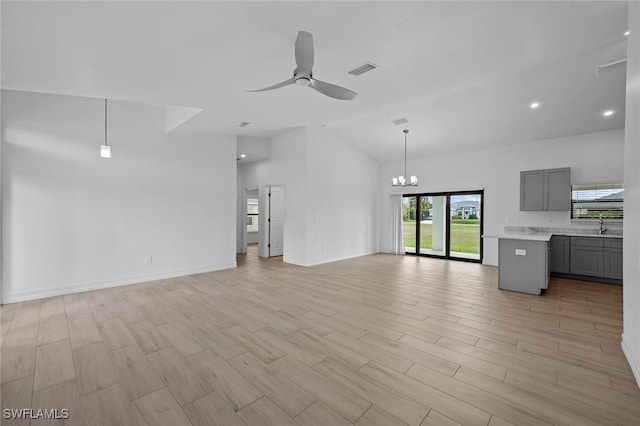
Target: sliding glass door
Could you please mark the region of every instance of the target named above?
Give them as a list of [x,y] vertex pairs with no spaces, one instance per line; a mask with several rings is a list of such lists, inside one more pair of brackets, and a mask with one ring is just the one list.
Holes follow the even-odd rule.
[[483,191],[465,191],[444,193],[408,195],[403,197],[405,250],[407,254],[411,254],[440,257],[481,262],[482,256],[482,213]]
[[450,195],[451,208],[450,239],[449,247],[451,257],[481,260],[481,219],[482,193],[468,193],[470,194]]
[[416,254],[417,228],[416,229],[417,213],[417,196],[405,196],[403,199],[403,227],[405,251],[407,253]]
[[421,220],[419,228],[420,232],[420,249],[419,254],[427,254],[435,256],[446,256],[446,242],[447,238],[446,213],[446,196],[435,196],[423,195],[417,197],[419,201],[420,213]]

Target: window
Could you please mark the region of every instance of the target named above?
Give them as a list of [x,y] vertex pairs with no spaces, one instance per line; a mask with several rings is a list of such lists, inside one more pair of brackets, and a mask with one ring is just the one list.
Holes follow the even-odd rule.
[[247,201],[247,232],[258,232],[258,199],[249,198]]
[[572,185],[571,216],[571,220],[596,220],[601,217],[606,220],[623,219],[623,207],[624,191],[623,184],[619,183],[613,183],[611,184],[588,184]]

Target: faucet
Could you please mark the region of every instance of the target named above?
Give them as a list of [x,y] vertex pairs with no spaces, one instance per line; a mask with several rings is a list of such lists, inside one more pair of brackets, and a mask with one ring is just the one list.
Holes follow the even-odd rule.
[[607,230],[607,228],[603,226],[603,216],[604,215],[600,214],[599,219],[599,229],[598,234],[600,235],[604,234]]

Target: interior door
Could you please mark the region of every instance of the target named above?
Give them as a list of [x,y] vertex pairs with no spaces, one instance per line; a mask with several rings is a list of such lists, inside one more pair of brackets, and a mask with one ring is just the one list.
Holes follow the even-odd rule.
[[269,209],[268,214],[269,233],[268,252],[269,257],[282,256],[283,254],[283,231],[284,209],[284,187],[274,186],[268,188]]

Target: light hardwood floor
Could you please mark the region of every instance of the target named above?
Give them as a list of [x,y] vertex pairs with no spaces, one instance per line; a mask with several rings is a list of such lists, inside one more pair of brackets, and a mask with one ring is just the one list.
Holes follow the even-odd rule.
[[[70,416],[66,424],[83,425],[367,425],[545,425],[640,424],[640,392],[619,346],[622,329],[622,287],[554,278],[546,295],[541,297],[497,290],[497,269],[476,264],[406,256],[374,255],[308,268],[295,267],[276,260],[260,260],[254,255],[240,255],[236,269],[1,306],[2,355],[1,364],[2,408],[68,408]],[[1,424],[30,424],[26,421],[5,421]],[[32,425],[51,424],[38,419]]]

